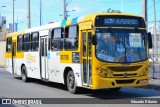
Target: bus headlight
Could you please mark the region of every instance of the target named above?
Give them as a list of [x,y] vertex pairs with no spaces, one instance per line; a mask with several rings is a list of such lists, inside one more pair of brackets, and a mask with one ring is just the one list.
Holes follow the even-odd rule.
[[95,69],[100,77],[107,78],[107,77],[111,77],[111,75],[112,73],[108,70],[106,66],[102,66],[104,67],[96,67]]
[[107,73],[103,70],[100,70],[99,75],[104,78],[106,78],[107,77]]
[[108,77],[108,74],[105,70],[101,69],[99,71],[99,75],[104,78]]
[[147,66],[140,74],[140,76],[144,76],[148,74],[149,72],[149,67]]

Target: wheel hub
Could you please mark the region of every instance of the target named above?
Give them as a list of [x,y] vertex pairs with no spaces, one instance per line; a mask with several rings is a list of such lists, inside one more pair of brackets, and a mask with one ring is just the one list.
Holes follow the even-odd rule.
[[74,86],[74,78],[71,74],[69,77],[69,84],[70,88],[73,88]]

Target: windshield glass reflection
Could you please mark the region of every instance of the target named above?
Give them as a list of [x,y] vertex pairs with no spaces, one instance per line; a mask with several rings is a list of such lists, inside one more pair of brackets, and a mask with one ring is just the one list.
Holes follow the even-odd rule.
[[134,30],[120,30],[112,29],[111,31],[106,29],[97,29],[97,33],[96,34],[97,38],[96,53],[97,58],[102,61],[111,62],[123,62],[127,63],[136,62],[142,61],[147,59],[147,50],[146,46],[147,46],[145,38],[145,32],[143,31],[137,32]]

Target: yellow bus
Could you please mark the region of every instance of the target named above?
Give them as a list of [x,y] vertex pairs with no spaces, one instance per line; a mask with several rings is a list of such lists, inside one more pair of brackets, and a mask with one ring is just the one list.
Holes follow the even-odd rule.
[[103,14],[92,14],[84,16],[74,18],[67,20],[29,29],[23,31],[11,33],[7,35],[6,50],[6,69],[11,73],[16,74],[22,76],[22,80],[25,82],[30,78],[42,79],[41,80],[66,84],[69,92],[74,93],[78,92],[78,87],[88,88],[93,90],[98,89],[102,89],[109,88],[110,90],[117,91],[122,87],[135,86],[141,86],[148,85],[149,75],[150,70],[149,66],[148,53],[149,48],[152,48],[152,41],[151,34],[146,32],[146,26],[144,21],[142,17],[134,15],[125,14],[109,13]]

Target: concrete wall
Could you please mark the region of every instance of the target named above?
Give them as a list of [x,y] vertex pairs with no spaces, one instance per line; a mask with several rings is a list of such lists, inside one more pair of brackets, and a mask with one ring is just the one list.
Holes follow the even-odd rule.
[[5,53],[6,45],[6,41],[0,41],[0,67],[5,67]]

